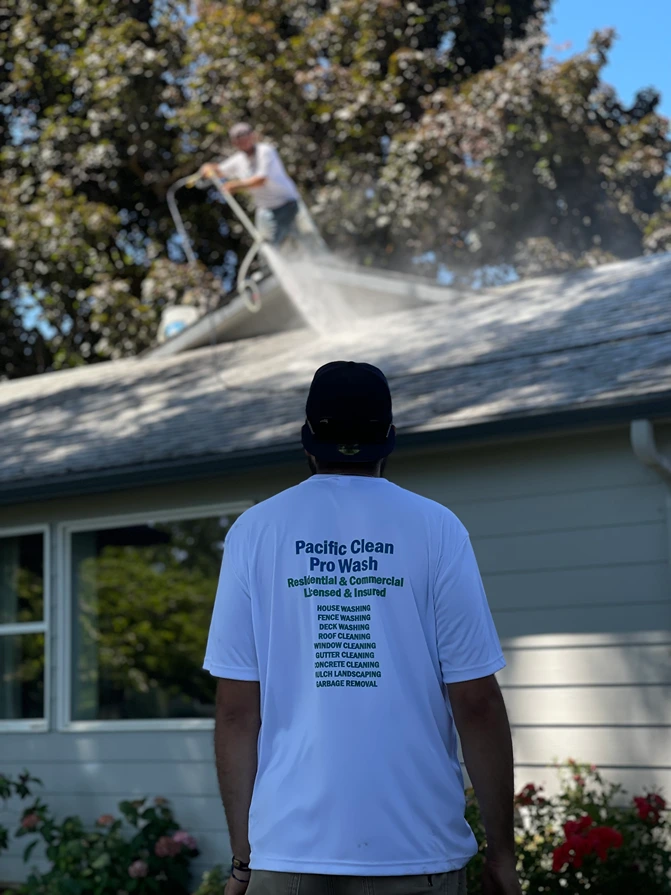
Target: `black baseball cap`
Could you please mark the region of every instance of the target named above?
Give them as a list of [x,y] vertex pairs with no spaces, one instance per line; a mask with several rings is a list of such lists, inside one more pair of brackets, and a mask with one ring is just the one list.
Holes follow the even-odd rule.
[[395,433],[392,423],[392,402],[388,382],[381,370],[369,364],[336,360],[316,370],[310,389],[306,406],[306,421],[302,429],[302,443],[308,453],[325,462],[373,462],[387,457],[393,450],[395,443]]

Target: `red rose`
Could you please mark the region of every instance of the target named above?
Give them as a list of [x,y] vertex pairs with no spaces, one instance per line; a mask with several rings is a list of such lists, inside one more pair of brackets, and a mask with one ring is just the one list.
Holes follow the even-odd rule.
[[553,872],[557,873],[562,870],[565,864],[569,863],[570,857],[570,851],[567,843],[564,843],[556,848],[553,853]]
[[593,819],[586,815],[576,821],[567,821],[564,825],[564,831],[567,841],[553,851],[553,869],[555,873],[561,871],[565,864],[572,864],[577,870],[581,867],[586,856],[595,853],[603,863],[607,858],[608,848],[620,848],[624,839],[618,830],[604,826],[593,826]]
[[569,820],[565,823],[563,829],[567,839],[571,836],[581,833],[590,827],[593,823],[592,819],[589,815],[585,815],[576,821]]
[[544,801],[538,798],[538,793],[543,791],[543,787],[536,787],[533,783],[529,783],[520,791],[515,798],[515,800],[518,805],[527,806],[534,804],[535,800],[539,802]]
[[649,821],[652,826],[659,824],[661,811],[665,810],[666,806],[665,800],[660,796],[656,794],[650,794],[645,797],[635,797],[633,801],[637,807],[639,818],[644,821]]

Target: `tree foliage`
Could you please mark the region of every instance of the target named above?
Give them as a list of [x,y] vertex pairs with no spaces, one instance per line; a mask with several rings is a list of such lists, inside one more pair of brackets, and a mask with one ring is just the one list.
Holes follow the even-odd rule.
[[627,109],[601,80],[613,34],[597,34],[587,51],[559,64],[543,57],[542,17],[550,0],[202,0],[190,18],[178,0],[65,0],[53,5],[31,0],[0,0],[0,263],[2,267],[0,333],[4,375],[14,376],[139,352],[153,341],[162,307],[199,297],[208,306],[223,299],[219,282],[229,283],[244,236],[212,195],[183,193],[183,206],[202,264],[188,270],[164,201],[170,183],[225,150],[228,125],[242,118],[252,120],[278,145],[332,248],[360,262],[399,269],[444,266],[462,284],[484,282],[505,275],[559,270],[671,248],[671,184],[667,175],[667,122],[657,114],[658,96],[647,89]]
[[228,525],[228,519],[208,518],[158,524],[149,529],[157,534],[156,544],[133,543],[133,529],[120,531],[122,543],[111,543],[81,559],[77,568],[77,635],[74,712],[77,719],[211,716],[214,692],[211,678],[201,670],[222,555],[222,541]]

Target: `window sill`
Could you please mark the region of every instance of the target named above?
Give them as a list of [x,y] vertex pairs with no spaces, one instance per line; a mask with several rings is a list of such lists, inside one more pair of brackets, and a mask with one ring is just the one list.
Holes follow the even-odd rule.
[[202,731],[210,731],[214,729],[214,719],[140,719],[134,720],[124,719],[122,720],[107,720],[73,721],[67,722],[60,727],[59,731],[65,733],[114,732],[151,732],[170,731],[179,732]]
[[9,733],[41,733],[48,732],[49,726],[46,719],[21,719],[17,720],[0,720],[0,734]]

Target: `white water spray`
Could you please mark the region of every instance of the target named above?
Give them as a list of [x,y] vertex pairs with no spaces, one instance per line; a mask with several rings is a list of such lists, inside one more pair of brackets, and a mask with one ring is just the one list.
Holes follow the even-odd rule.
[[344,288],[327,280],[320,262],[322,254],[312,255],[305,249],[301,249],[284,252],[265,243],[261,249],[269,265],[277,277],[283,290],[309,326],[321,334],[327,335],[351,326],[355,311],[347,302]]

